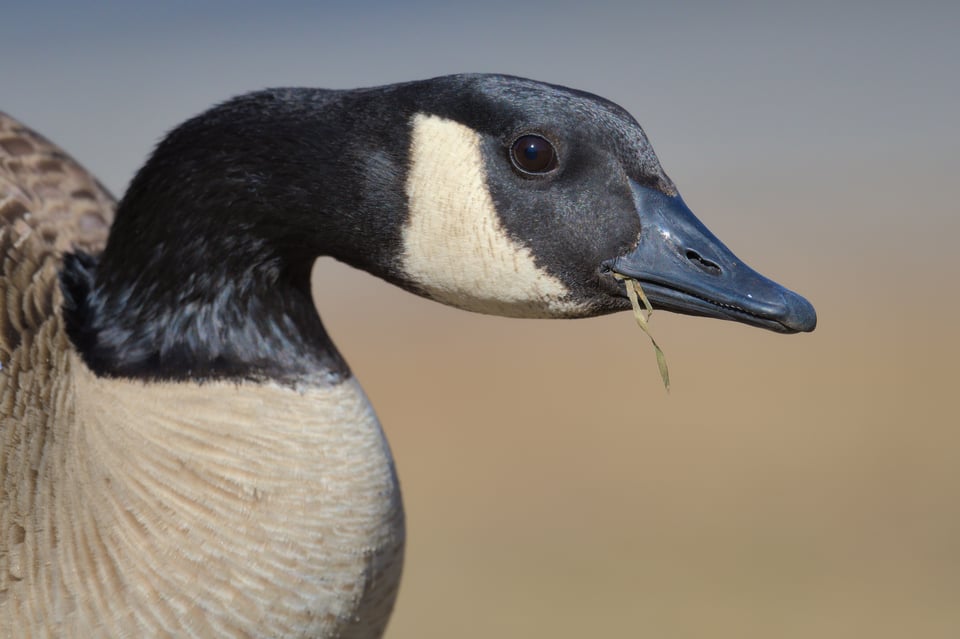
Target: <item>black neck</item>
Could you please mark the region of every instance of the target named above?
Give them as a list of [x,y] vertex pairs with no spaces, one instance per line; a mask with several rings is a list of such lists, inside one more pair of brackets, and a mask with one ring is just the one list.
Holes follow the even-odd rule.
[[148,285],[124,284],[108,289],[98,286],[98,271],[103,263],[88,254],[67,255],[61,280],[65,294],[64,314],[69,335],[89,367],[99,375],[154,379],[272,379],[291,381],[321,377],[335,381],[350,374],[349,370],[327,335],[312,303],[308,278],[301,284],[295,279],[283,281],[258,272],[227,276],[222,271],[188,276],[179,287],[165,288],[172,280],[167,275]]
[[404,140],[394,140],[394,146],[378,145],[362,122],[392,119],[401,131],[406,116],[396,110],[369,118],[348,117],[371,103],[362,93],[291,89],[252,93],[219,106],[177,128],[159,146],[121,201],[106,250],[99,257],[68,255],[62,275],[67,332],[89,366],[99,375],[160,379],[264,378],[294,380],[317,376],[347,376],[350,372],[328,337],[314,307],[310,289],[310,270],[316,257],[328,254],[396,282],[393,264],[404,204],[402,183]]

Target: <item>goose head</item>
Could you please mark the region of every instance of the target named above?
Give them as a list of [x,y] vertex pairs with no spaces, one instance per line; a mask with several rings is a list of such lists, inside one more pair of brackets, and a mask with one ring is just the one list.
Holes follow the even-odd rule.
[[591,94],[516,78],[477,76],[455,79],[454,89],[427,100],[412,118],[411,166],[406,178],[408,205],[400,261],[408,286],[440,301],[473,310],[516,316],[581,317],[627,309],[625,286],[613,274],[635,278],[645,287],[654,306],[677,312],[728,319],[787,333],[813,330],[817,316],[807,300],[751,270],[694,216],[661,166],[643,128],[620,106]]
[[309,275],[313,261],[322,254],[335,257],[420,295],[467,310],[517,317],[588,317],[630,308],[619,274],[639,280],[656,308],[736,321],[781,332],[813,331],[817,316],[807,300],[751,270],[696,219],[661,166],[642,128],[622,107],[588,93],[503,75],[459,75],[360,90],[272,89],[237,97],[179,126],[161,142],[120,203],[108,245],[100,257],[78,255],[68,259],[63,276],[68,332],[89,365],[102,374],[142,376],[298,376],[318,368],[346,370],[312,309]]

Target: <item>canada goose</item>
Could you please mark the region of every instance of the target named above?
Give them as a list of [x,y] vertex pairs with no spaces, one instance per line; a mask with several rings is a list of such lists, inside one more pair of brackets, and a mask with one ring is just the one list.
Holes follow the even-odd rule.
[[374,413],[315,312],[308,275],[317,256],[330,255],[425,297],[473,311],[520,317],[587,317],[630,308],[619,273],[640,280],[654,305],[679,312],[729,319],[782,332],[812,331],[817,317],[807,301],[748,269],[693,216],[662,169],[642,129],[623,108],[587,93],[504,75],[462,75],[360,90],[273,89],[232,98],[175,128],[158,146],[115,210],[110,194],[59,149],[7,116],[0,115],[0,197],[2,410],[0,430],[0,635],[22,637],[380,637],[393,607],[402,561],[405,522],[391,455]]

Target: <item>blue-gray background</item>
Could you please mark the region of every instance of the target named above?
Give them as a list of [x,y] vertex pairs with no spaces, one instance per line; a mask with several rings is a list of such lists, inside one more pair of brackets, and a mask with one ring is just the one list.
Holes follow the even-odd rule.
[[812,336],[782,337],[719,322],[657,314],[652,325],[673,369],[674,391],[663,395],[649,347],[626,315],[582,322],[520,322],[468,315],[415,299],[337,264],[321,263],[317,273],[318,301],[326,321],[377,406],[397,456],[409,514],[410,543],[405,581],[389,636],[957,637],[960,629],[960,423],[957,413],[958,209],[955,187],[960,170],[960,4],[953,2],[635,3],[539,2],[481,3],[100,3],[94,8],[66,2],[7,3],[0,11],[0,106],[64,146],[118,194],[163,132],[209,105],[241,91],[276,85],[365,86],[462,71],[500,71],[576,87],[612,98],[639,118],[689,204],[714,231],[758,269],[811,297],[822,323]]

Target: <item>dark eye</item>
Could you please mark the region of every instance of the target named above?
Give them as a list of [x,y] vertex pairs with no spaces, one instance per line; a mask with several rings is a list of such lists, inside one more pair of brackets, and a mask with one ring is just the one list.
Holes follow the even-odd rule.
[[557,167],[557,154],[552,144],[542,136],[536,135],[523,135],[513,143],[511,151],[511,158],[515,166],[520,170],[527,173],[538,174],[548,173]]

